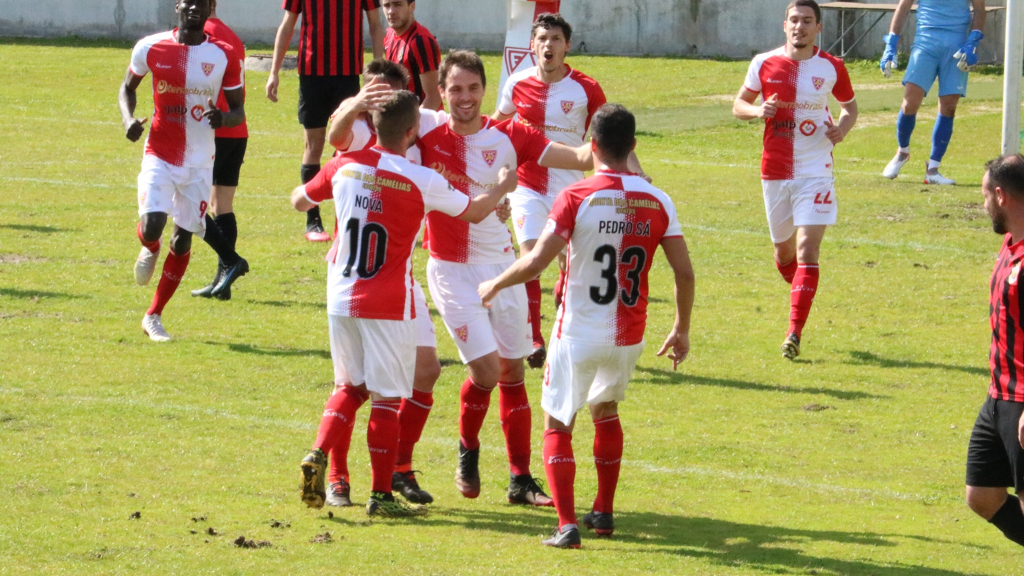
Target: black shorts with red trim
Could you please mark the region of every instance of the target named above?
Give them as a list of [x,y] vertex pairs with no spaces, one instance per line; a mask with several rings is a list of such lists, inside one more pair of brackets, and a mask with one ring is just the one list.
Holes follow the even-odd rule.
[[1024,451],[1021,447],[1018,435],[1019,422],[1024,409],[1024,403],[1006,401],[993,398],[990,395],[982,406],[973,429],[968,448],[966,474],[966,485],[978,487],[1014,487],[1018,494],[1024,494]]
[[215,142],[215,157],[213,171],[213,185],[232,187],[237,187],[239,179],[240,170],[243,163],[247,145],[247,138],[226,138],[216,137]]
[[321,76],[299,75],[298,119],[305,129],[325,128],[331,115],[335,112],[342,101],[357,94],[360,90],[359,75],[333,76]]

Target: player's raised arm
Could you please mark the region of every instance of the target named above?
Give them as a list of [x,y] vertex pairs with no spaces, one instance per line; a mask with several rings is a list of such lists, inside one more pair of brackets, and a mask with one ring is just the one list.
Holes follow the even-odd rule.
[[563,238],[551,232],[546,230],[538,240],[534,248],[528,253],[519,259],[495,279],[481,283],[478,287],[478,293],[483,304],[487,306],[502,289],[529,281],[541,274],[556,257],[563,251],[567,244]]
[[286,10],[282,22],[279,27],[276,34],[271,68],[266,87],[266,92],[267,98],[273,102],[278,102],[279,72],[282,66],[285,55],[291,42],[295,26],[298,20],[299,14],[291,12]]
[[384,58],[384,45],[385,31],[381,21],[379,9],[374,8],[366,11],[369,32],[371,39],[372,48],[374,59]]
[[740,120],[767,119],[774,117],[777,111],[777,106],[778,96],[774,94],[759,105],[755,103],[759,93],[750,90],[745,86],[741,88],[734,101],[733,110],[733,116]]
[[673,362],[673,371],[688,356],[690,344],[689,339],[690,320],[694,298],[695,278],[686,243],[682,235],[663,239],[661,245],[675,276],[675,301],[676,309],[674,325],[657,355],[662,356],[671,349],[668,356]]
[[133,116],[137,105],[137,89],[144,77],[138,76],[129,69],[126,72],[124,80],[119,90],[118,102],[122,117],[122,123],[125,130],[125,135],[130,141],[135,142],[142,136],[147,118],[137,119]]
[[499,173],[499,182],[484,193],[472,199],[467,209],[458,218],[471,223],[479,223],[494,211],[499,202],[505,195],[515,190],[518,180],[516,171],[503,167]]
[[357,95],[343,101],[331,119],[331,123],[328,133],[328,142],[338,150],[347,150],[353,139],[352,126],[361,114],[382,109],[381,105],[386,102],[393,96],[394,92],[391,86],[376,77],[363,87]]
[[538,161],[539,165],[550,168],[586,171],[593,170],[594,166],[592,152],[590,143],[585,143],[578,147],[570,147],[553,141]]

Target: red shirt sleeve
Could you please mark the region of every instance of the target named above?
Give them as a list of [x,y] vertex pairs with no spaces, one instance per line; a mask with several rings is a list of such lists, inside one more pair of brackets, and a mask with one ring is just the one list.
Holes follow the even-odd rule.
[[432,36],[418,36],[413,44],[416,48],[414,55],[418,65],[420,74],[434,71],[439,69],[440,61],[440,49],[436,39]]
[[579,209],[581,197],[572,187],[568,187],[556,196],[545,230],[550,232],[569,242],[575,228],[575,219]]
[[313,202],[318,204],[322,202],[333,198],[333,177],[339,168],[345,163],[344,157],[336,157],[331,160],[317,175],[304,186],[305,193],[308,199]]
[[380,8],[380,0],[363,0],[363,10],[366,11],[374,10]]
[[592,80],[583,86],[588,97],[588,114],[585,126],[585,130],[589,130],[590,123],[594,115],[600,107],[607,103],[606,97],[600,85],[595,81]]
[[517,155],[517,161],[520,166],[527,162],[538,162],[551,143],[541,132],[531,127],[515,122],[510,119],[499,124],[497,128],[503,131],[510,139]]
[[222,82],[222,90],[232,90],[240,88],[244,86],[242,67],[245,59],[240,60],[232,54],[233,48],[225,44],[220,44],[225,50],[228,62]]
[[833,61],[836,71],[837,79],[832,91],[832,93],[839,103],[846,103],[854,100],[855,96],[851,81],[847,70],[842,60],[836,59]]
[[303,0],[283,0],[282,9],[292,13],[299,14],[303,13]]

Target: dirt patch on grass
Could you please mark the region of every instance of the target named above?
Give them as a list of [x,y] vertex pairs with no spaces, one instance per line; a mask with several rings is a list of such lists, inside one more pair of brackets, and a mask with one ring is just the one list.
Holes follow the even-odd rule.
[[250,539],[246,539],[244,535],[241,535],[233,541],[235,546],[241,548],[253,549],[257,548],[272,547],[272,543],[268,541],[255,541]]
[[836,408],[833,406],[817,404],[818,403],[812,403],[806,405],[802,407],[803,410],[811,412],[818,412],[832,409]]
[[317,535],[310,539],[310,543],[319,544],[328,544],[334,541],[329,531],[324,533]]
[[45,262],[49,258],[32,256],[20,254],[0,254],[0,264],[17,264],[35,262]]

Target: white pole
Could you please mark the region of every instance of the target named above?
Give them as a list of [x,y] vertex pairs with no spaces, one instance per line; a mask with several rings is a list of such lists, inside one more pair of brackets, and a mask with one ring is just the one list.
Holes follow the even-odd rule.
[[1021,140],[1021,118],[1022,72],[1024,68],[1024,0],[1007,0],[1005,49],[1004,58],[1004,92],[1002,150],[1002,154],[1012,154],[1020,152]]

